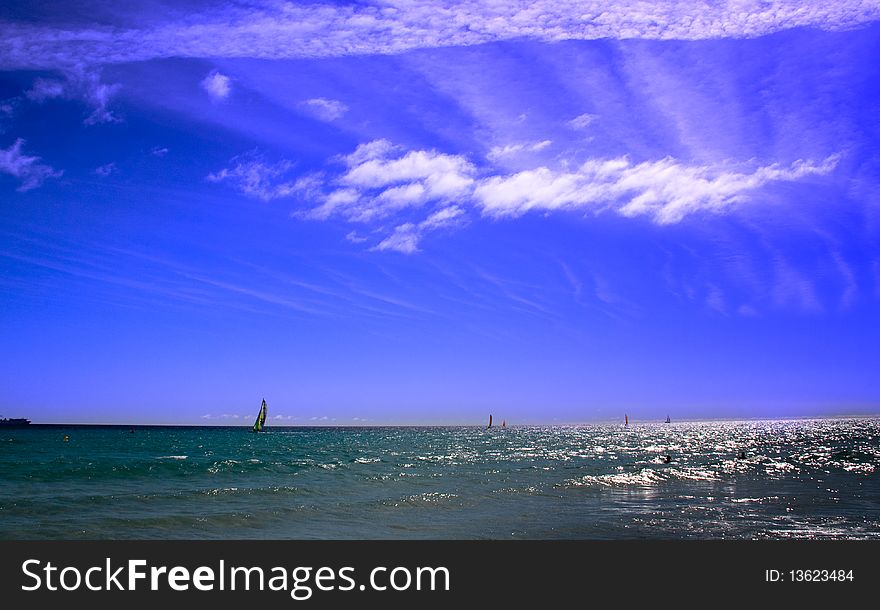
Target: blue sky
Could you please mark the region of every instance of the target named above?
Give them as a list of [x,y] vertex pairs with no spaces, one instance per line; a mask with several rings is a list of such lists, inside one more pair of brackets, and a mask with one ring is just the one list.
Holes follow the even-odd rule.
[[625,3],[219,2],[186,3],[19,3],[0,14],[0,414],[42,422],[249,423],[265,395],[274,424],[481,423],[489,413],[515,423],[579,422],[633,418],[781,417],[878,412],[880,349],[880,2],[651,3],[634,12]]

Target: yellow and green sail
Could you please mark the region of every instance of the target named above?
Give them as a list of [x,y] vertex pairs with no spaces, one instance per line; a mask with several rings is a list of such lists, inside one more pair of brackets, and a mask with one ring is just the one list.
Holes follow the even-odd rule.
[[261,432],[264,428],[267,412],[267,402],[263,398],[259,413],[253,426],[253,432]]

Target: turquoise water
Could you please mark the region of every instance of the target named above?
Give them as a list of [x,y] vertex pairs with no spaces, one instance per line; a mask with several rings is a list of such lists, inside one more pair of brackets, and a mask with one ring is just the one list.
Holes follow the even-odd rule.
[[322,538],[880,538],[880,419],[856,419],[645,424],[630,426],[526,427],[486,430],[470,427],[424,428],[273,428],[259,435],[244,428],[173,427],[121,427],[33,426],[21,429],[0,429],[0,538]]

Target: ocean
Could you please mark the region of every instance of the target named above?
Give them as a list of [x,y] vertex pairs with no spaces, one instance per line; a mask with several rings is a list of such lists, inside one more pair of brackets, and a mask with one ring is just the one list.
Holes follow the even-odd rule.
[[880,420],[873,418],[819,420],[692,422],[536,427],[481,428],[473,427],[272,427],[257,435],[242,427],[142,427],[52,426],[0,429],[0,539],[699,539],[880,538]]

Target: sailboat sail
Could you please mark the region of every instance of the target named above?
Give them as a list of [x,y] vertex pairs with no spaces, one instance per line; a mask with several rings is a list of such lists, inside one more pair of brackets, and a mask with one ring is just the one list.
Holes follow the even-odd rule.
[[503,420],[502,423],[502,428],[506,428],[506,420]]
[[665,423],[671,423],[671,420],[668,414],[667,417],[665,421]]
[[628,427],[628,415],[625,414],[625,427]]
[[259,413],[252,428],[253,432],[259,432],[263,430],[265,423],[267,411],[267,402],[263,398]]
[[490,414],[489,418],[489,422],[487,428],[488,429],[492,427],[492,415]]

